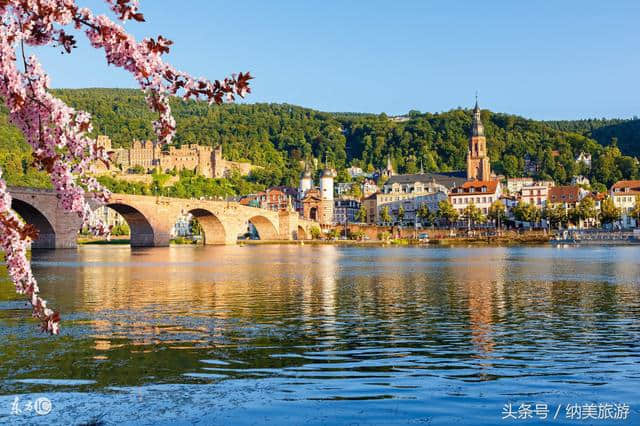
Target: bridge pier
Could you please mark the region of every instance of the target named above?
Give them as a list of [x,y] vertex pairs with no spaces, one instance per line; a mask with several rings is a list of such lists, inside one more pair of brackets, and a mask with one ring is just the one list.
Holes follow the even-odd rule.
[[35,226],[39,232],[39,238],[32,242],[31,249],[40,249],[77,248],[76,240],[81,221],[77,214],[64,211],[58,204],[58,197],[53,196],[51,191],[26,188],[11,188],[10,192],[12,196],[12,208],[26,222]]

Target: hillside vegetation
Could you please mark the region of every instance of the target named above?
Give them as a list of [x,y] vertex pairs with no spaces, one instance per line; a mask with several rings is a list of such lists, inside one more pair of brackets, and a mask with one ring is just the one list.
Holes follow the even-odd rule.
[[[299,160],[314,158],[332,163],[340,172],[340,179],[347,180],[345,168],[354,164],[368,171],[383,166],[390,155],[397,172],[414,173],[422,166],[425,171],[447,171],[464,169],[472,111],[459,109],[436,114],[411,111],[405,121],[390,120],[386,115],[335,113],[328,113],[286,104],[245,104],[210,106],[204,103],[174,99],[172,107],[177,123],[176,144],[222,145],[225,157],[231,160],[245,160],[264,167],[246,180],[258,185],[296,184],[301,169]],[[544,122],[483,110],[482,114],[493,169],[508,176],[525,175],[525,157],[540,164],[539,177],[552,179],[565,184],[576,174],[585,174],[595,182],[608,186],[620,178],[638,178],[638,166],[631,156],[639,154],[638,121],[606,120],[600,125],[597,120]],[[74,107],[85,110],[92,114],[95,134],[107,134],[115,146],[129,147],[133,139],[153,139],[151,124],[155,117],[147,108],[141,92],[133,89],[56,90],[55,94]],[[37,185],[46,177],[29,169],[30,157],[19,133],[7,123],[6,112],[0,111],[0,165],[11,183]],[[594,166],[590,171],[575,164],[574,158],[581,150],[593,154]],[[559,156],[552,155],[552,151],[559,151]]]
[[552,127],[564,131],[578,132],[596,140],[601,144],[606,146],[613,144],[619,147],[622,152],[627,155],[640,156],[640,119],[634,118],[632,119],[596,119],[565,121],[554,121],[546,122]]

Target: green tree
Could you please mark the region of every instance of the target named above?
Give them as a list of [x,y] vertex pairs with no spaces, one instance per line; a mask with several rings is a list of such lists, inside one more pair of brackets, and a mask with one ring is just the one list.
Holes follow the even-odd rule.
[[363,240],[365,236],[365,232],[361,230],[357,230],[359,231],[355,231],[349,234],[349,238],[353,240],[359,240],[357,241]]
[[190,235],[198,236],[199,235],[203,235],[204,232],[202,227],[200,223],[197,219],[194,218],[190,220],[189,225],[189,231]]
[[429,210],[427,204],[422,204],[418,209],[417,213],[417,217],[424,226],[425,223],[429,224],[432,224],[435,218],[435,214]]
[[401,226],[403,224],[405,215],[405,210],[401,205],[398,209],[397,216],[398,222]]
[[479,208],[475,206],[475,203],[471,202],[465,208],[462,213],[463,218],[467,221],[469,229],[476,223],[484,221],[485,219],[483,216],[482,212]]
[[533,223],[538,223],[542,216],[542,212],[534,204],[526,203],[520,201],[513,210],[515,218],[519,221]]
[[322,237],[322,233],[320,229],[316,226],[313,226],[310,230],[310,232],[312,239],[316,240],[321,238]]
[[385,241],[389,240],[391,238],[391,234],[389,232],[385,231],[381,232],[380,231],[377,235],[378,240]]
[[151,190],[154,195],[162,195],[164,187],[168,181],[171,177],[171,176],[167,174],[160,173],[155,169],[152,175],[152,179]]
[[136,165],[130,168],[130,172],[134,174],[144,174],[146,171],[144,167],[140,165]]
[[614,200],[610,197],[606,197],[601,203],[601,209],[599,217],[601,223],[606,224],[610,224],[620,220],[621,216],[621,209],[615,206]]
[[356,222],[365,223],[367,222],[367,211],[365,207],[363,206],[361,206],[355,216]]
[[125,221],[125,223],[119,224],[114,226],[111,231],[111,235],[116,236],[125,236],[130,234],[130,230],[128,225]]
[[520,175],[519,164],[518,160],[516,156],[511,154],[508,154],[503,157],[502,166],[503,164],[503,170],[504,174],[508,177],[515,177]]
[[491,205],[488,210],[488,215],[489,219],[493,220],[497,227],[499,227],[503,220],[506,214],[506,208],[504,204],[499,200],[495,200]]
[[390,217],[388,206],[384,206],[380,212],[380,219],[382,223],[387,223],[387,224],[391,222],[391,215]]
[[438,206],[437,217],[445,220],[449,226],[458,220],[459,216],[458,212],[449,201],[448,199],[439,201]]
[[628,156],[623,156],[616,158],[616,166],[622,176],[623,179],[631,180],[629,179],[637,179],[639,175],[638,165],[635,158]]
[[567,211],[567,215],[570,222],[577,226],[580,224],[581,216],[580,217],[580,212],[577,206],[571,208]]
[[361,199],[363,195],[361,189],[361,185],[356,182],[353,182],[350,189],[347,194],[348,195],[352,197],[357,199]]
[[620,150],[614,146],[610,146],[605,148],[595,161],[592,173],[592,177],[598,182],[602,183],[609,187],[622,178],[622,173],[617,167],[617,162],[621,155]]
[[352,181],[351,175],[348,173],[347,169],[341,169],[337,171],[336,181],[339,182],[343,182],[347,183]]
[[328,238],[332,239],[334,240],[339,238],[340,236],[340,232],[338,229],[334,228],[332,228],[327,234]]
[[554,205],[547,205],[544,210],[543,215],[552,227],[558,228],[563,225],[566,225],[568,220],[566,209],[560,204]]
[[587,221],[591,219],[596,219],[598,216],[598,212],[593,197],[587,196],[580,201],[577,207],[578,218],[583,221]]

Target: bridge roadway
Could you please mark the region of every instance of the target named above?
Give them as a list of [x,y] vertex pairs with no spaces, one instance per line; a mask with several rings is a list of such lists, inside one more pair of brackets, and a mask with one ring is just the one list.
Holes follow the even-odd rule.
[[[184,199],[164,197],[123,194],[112,194],[107,206],[121,214],[127,222],[131,231],[130,242],[131,246],[144,247],[169,245],[171,229],[181,215],[191,213],[199,222],[204,232],[204,244],[235,244],[238,236],[246,232],[248,222],[253,223],[261,240],[300,240],[310,238],[312,227],[319,227],[319,223],[300,218],[297,212],[282,211],[277,212],[242,205],[236,202]],[[52,190],[14,187],[9,189],[13,198],[12,207],[23,219],[37,227],[40,232],[38,240],[33,242],[32,248],[75,248],[77,244],[77,236],[81,226],[81,220],[76,214],[64,211],[59,205],[57,194]]]

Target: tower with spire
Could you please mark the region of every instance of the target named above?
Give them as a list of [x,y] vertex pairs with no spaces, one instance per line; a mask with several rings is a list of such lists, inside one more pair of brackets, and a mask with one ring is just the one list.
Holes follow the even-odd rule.
[[388,178],[394,175],[395,174],[393,168],[393,166],[391,161],[391,157],[389,154],[387,157],[387,164],[385,170],[383,170],[381,174],[384,176],[386,176]]
[[476,101],[473,113],[473,118],[467,158],[467,180],[471,181],[474,180],[486,181],[491,179],[490,159],[487,153],[486,140],[484,133],[484,128],[481,119],[481,112],[478,103],[477,93],[476,96]]

